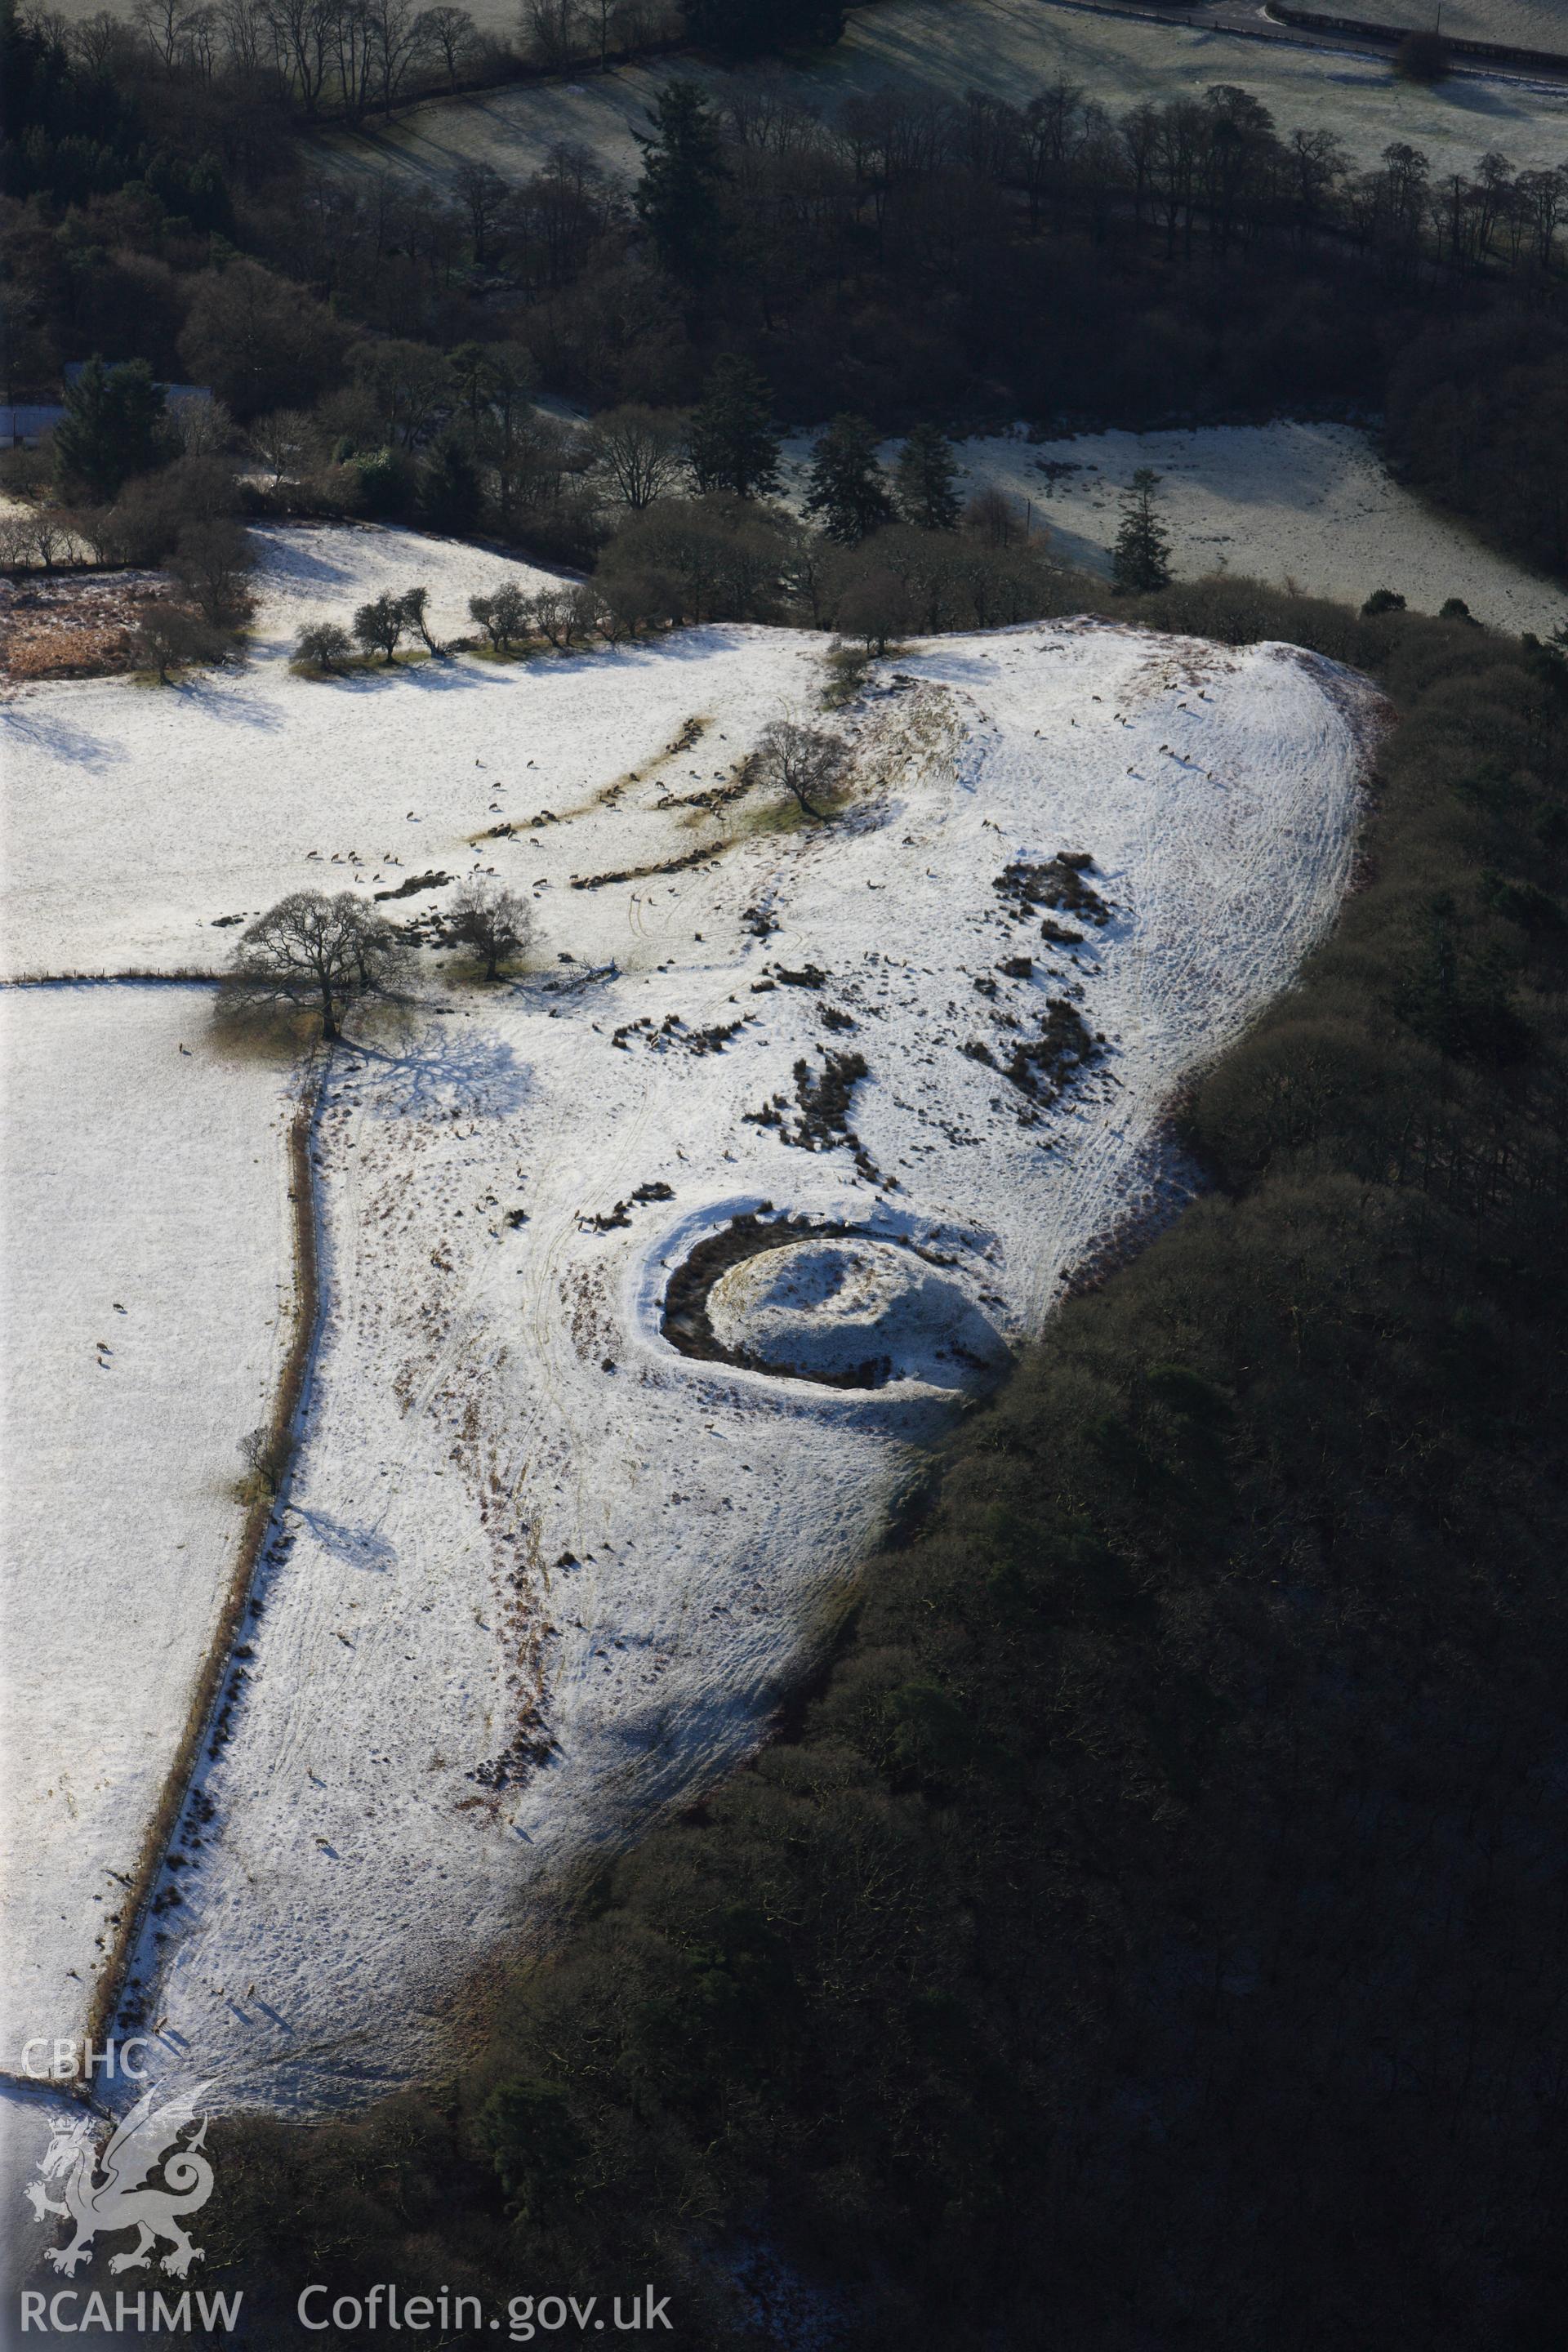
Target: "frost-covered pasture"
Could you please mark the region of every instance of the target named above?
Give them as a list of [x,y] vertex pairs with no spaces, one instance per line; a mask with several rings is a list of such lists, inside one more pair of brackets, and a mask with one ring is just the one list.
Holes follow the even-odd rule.
[[[1434,613],[1456,595],[1488,626],[1545,634],[1568,617],[1568,594],[1491,550],[1393,480],[1368,435],[1350,425],[1279,420],[1264,425],[1201,427],[1147,433],[1106,432],[1031,443],[1020,425],[1012,436],[975,436],[958,445],[963,495],[999,487],[1015,500],[1019,519],[1047,529],[1054,555],[1066,563],[1109,577],[1110,555],[1121,518],[1119,496],[1139,467],[1152,467],[1161,476],[1159,498],[1179,579],[1227,572],[1359,606],[1376,587],[1392,587],[1415,610]],[[803,497],[811,436],[798,436],[788,446],[791,497]],[[890,465],[899,444],[889,441],[880,454]]]
[[209,990],[175,986],[9,988],[0,994],[0,1053],[5,1073],[5,1512],[0,1587],[0,1718],[5,1801],[0,1822],[0,1873],[6,1884],[3,2070],[22,2073],[25,2043],[80,2032],[232,1571],[244,1515],[235,1496],[239,1440],[267,1416],[289,1328],[293,1277],[283,1147],[290,1073],[276,1062],[224,1056],[209,1037]]
[[399,593],[415,583],[429,589],[429,618],[434,634],[443,640],[478,633],[468,609],[469,596],[489,593],[505,583],[516,583],[530,594],[557,583],[559,574],[542,572],[479,546],[379,525],[334,524],[252,527],[258,551],[258,605],[252,633],[260,651],[288,654],[301,628],[326,620],[351,626],[353,608],[384,593]]
[[[8,971],[174,970],[221,963],[240,925],[290,888],[353,889],[372,901],[432,872],[453,878],[478,869],[526,884],[552,866],[535,858],[525,821],[547,806],[557,818],[626,771],[653,761],[693,712],[732,706],[750,714],[811,694],[821,652],[799,635],[751,630],[695,633],[616,653],[504,666],[462,658],[375,667],[334,682],[304,682],[287,667],[298,577],[330,570],[319,609],[342,614],[364,598],[366,584],[342,578],[363,558],[372,589],[434,577],[437,551],[409,533],[350,530],[324,561],[319,551],[330,530],[276,534],[283,590],[263,583],[258,659],[242,671],[195,675],[165,690],[110,679],[62,693],[32,693],[0,712],[13,829],[2,904]],[[662,843],[669,824],[621,812],[623,833]],[[429,890],[400,899],[395,911],[414,914],[434,903]],[[583,906],[574,899],[559,945],[576,940]],[[522,821],[524,838],[495,840],[493,827]],[[529,590],[543,577],[514,563],[509,571]],[[493,575],[476,556],[471,575],[493,585]]]
[[1429,0],[1291,0],[1294,6],[1306,14],[1355,18],[1401,30],[1431,31],[1436,25],[1451,39],[1483,41],[1568,57],[1568,13],[1561,0],[1447,0],[1439,12]]
[[[762,68],[774,86],[828,112],[844,98],[902,85],[951,96],[973,89],[1017,103],[1062,79],[1114,110],[1200,94],[1216,82],[1243,86],[1268,107],[1282,131],[1326,124],[1360,165],[1372,167],[1390,142],[1405,141],[1427,152],[1435,175],[1474,169],[1480,155],[1498,149],[1520,169],[1558,165],[1568,159],[1568,89],[1515,74],[1465,71],[1428,89],[1399,80],[1385,56],[1301,39],[1258,40],[1215,26],[1009,0],[885,0],[853,13],[843,42],[808,61]],[[351,174],[395,171],[442,183],[465,161],[485,161],[511,179],[528,176],[561,141],[584,145],[606,169],[633,178],[641,165],[635,135],[648,131],[656,91],[673,76],[700,79],[721,99],[746,77],[694,56],[674,56],[568,80],[526,82],[418,105],[387,126],[321,133],[316,145],[322,163]]]
[[[490,989],[430,954],[408,1002],[361,1016],[325,1075],[313,1145],[325,1319],[286,1507],[260,1570],[244,1693],[199,1786],[212,1814],[174,1907],[153,1916],[133,1972],[170,2064],[216,2078],[226,2099],[306,2107],[403,2080],[437,2048],[453,1988],[505,1934],[546,1932],[552,1891],[570,1864],[626,1840],[745,1754],[847,1599],[858,1559],[926,1444],[991,1378],[1103,1235],[1180,1190],[1160,1129],[1172,1087],[1285,982],[1343,889],[1371,701],[1353,679],[1285,646],[1232,652],[1088,620],[933,642],[884,663],[846,713],[821,717],[823,639],[745,626],[697,629],[628,648],[502,665],[461,656],[327,684],[293,677],[270,615],[310,560],[332,571],[329,604],[432,572],[418,543],[362,532],[275,534],[256,660],[161,693],[123,679],[32,692],[8,710],[15,954],[21,968],[216,963],[245,913],[299,886],[412,891],[390,910],[425,917],[477,866],[527,895],[540,929],[528,971]],[[770,720],[789,710],[840,732],[849,762],[838,813],[820,827],[751,781],[745,761]],[[271,1188],[239,1220],[245,1246],[282,1231],[282,1171],[257,1141],[249,1181]],[[230,1351],[243,1306],[255,1391],[268,1362],[273,1290],[222,1306]],[[192,1444],[220,1495],[235,1437],[226,1423]],[[114,1459],[91,1483],[106,1515],[142,1493]],[[213,1041],[178,1033],[172,1086],[212,1066]],[[20,1006],[115,1003],[102,990],[11,992]],[[71,1087],[90,1105],[116,1080],[90,1054]],[[149,1084],[147,1119],[177,1141],[183,1123]],[[74,1521],[60,1578],[100,1555]],[[208,1427],[212,1383],[198,1381],[182,1407]]]
[[[1478,38],[1549,51],[1568,47],[1561,0],[1445,0],[1441,16],[1443,28],[1456,37]],[[1399,27],[1431,29],[1436,15],[1433,0],[1299,0],[1299,5],[1329,16],[1349,16]],[[516,0],[474,0],[469,11],[481,29],[498,39],[516,42],[519,30]],[[61,0],[58,13],[71,24],[100,14],[100,0]],[[871,14],[882,12],[862,7],[852,13],[851,27],[861,26]],[[110,12],[130,17],[135,12],[126,0]]]

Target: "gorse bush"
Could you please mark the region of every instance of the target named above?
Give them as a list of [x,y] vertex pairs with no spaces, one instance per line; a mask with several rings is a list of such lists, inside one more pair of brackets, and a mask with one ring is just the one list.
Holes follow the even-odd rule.
[[865,1575],[857,1619],[788,1737],[584,1890],[560,1948],[473,2001],[483,2050],[446,2085],[350,2126],[226,2126],[230,2248],[272,2277],[481,2285],[544,2273],[602,2292],[657,2275],[691,2345],[757,2342],[729,2287],[739,2247],[761,2244],[836,2291],[848,2344],[1027,2347],[1052,2338],[1093,2352],[1201,2340],[1207,2352],[1546,2345],[1559,2324],[1568,2156],[1561,2015],[1568,1652],[1561,1453],[1568,1276],[1568,664],[1557,651],[1394,612],[1368,618],[1229,580],[1117,604],[1138,620],[1230,641],[1291,639],[1378,677],[1395,721],[1379,744],[1358,887],[1294,986],[1193,1086],[1181,1118],[1214,1188],[1139,1256],[1061,1307],[1005,1389],[956,1433],[936,1483]]

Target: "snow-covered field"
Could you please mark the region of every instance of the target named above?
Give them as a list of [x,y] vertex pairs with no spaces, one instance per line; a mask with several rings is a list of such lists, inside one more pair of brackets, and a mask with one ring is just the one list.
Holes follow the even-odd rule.
[[[1549,52],[1568,52],[1568,30],[1563,0],[1443,0],[1441,28],[1454,37],[1487,40]],[[1349,16],[1391,26],[1430,30],[1437,15],[1434,0],[1295,0],[1295,4],[1327,16]],[[910,14],[909,0],[876,0],[876,5],[851,11],[847,47],[875,50],[875,19],[882,16],[895,19],[893,44],[897,50],[900,21]],[[479,29],[497,40],[517,46],[519,38],[518,0],[470,0],[469,12]],[[103,13],[101,0],[61,0],[54,13],[71,25]],[[1012,14],[1026,28],[1030,21],[1026,11],[1008,0],[992,0],[990,15]],[[1156,35],[1193,29],[1184,13],[1169,23],[1154,22],[1148,28]],[[975,0],[944,0],[942,15],[978,13]],[[107,13],[130,18],[136,13],[131,0],[121,0]],[[1195,0],[1194,17],[1201,28],[1205,23],[1208,0]],[[954,67],[954,40],[951,35],[943,41],[949,70]],[[1230,46],[1252,51],[1261,44],[1233,38]],[[597,79],[586,64],[580,70],[584,84]],[[1054,8],[1056,0],[1035,0],[1035,5]]]
[[[342,687],[308,687],[288,676],[285,662],[299,626],[321,617],[350,621],[354,606],[385,589],[426,583],[437,631],[468,630],[467,598],[509,576],[535,591],[548,576],[476,548],[407,532],[350,525],[263,531],[255,667],[243,680],[200,675],[170,690],[115,679],[67,695],[31,692],[1,712],[12,834],[3,905],[5,974],[216,967],[233,940],[236,916],[258,913],[288,887],[391,887],[433,862],[479,864],[464,835],[485,823],[489,787],[471,753],[455,761],[451,749],[486,723],[457,708],[477,700],[516,723],[515,675],[472,663],[427,664],[365,675]],[[662,720],[649,711],[649,740]]]
[[[1228,571],[1359,606],[1375,587],[1393,587],[1416,610],[1436,613],[1448,597],[1458,596],[1489,626],[1544,634],[1568,617],[1568,593],[1487,548],[1393,480],[1367,434],[1349,425],[1279,421],[1261,426],[1218,426],[1137,434],[1112,432],[1031,444],[1023,435],[971,439],[959,446],[964,496],[994,485],[1016,499],[1019,515],[1049,530],[1053,553],[1067,563],[1105,575],[1120,518],[1118,495],[1139,467],[1152,467],[1162,477],[1159,495],[1179,578]],[[791,497],[801,497],[812,436],[803,435],[788,444]],[[1046,468],[1065,464],[1075,469],[1054,479]],[[881,454],[890,463],[899,445],[889,442]]]
[[288,653],[300,628],[326,619],[350,625],[354,607],[385,592],[399,593],[413,583],[427,586],[432,629],[441,639],[478,632],[467,608],[470,595],[489,593],[505,582],[518,583],[530,593],[557,583],[558,574],[537,571],[468,542],[370,525],[337,524],[326,526],[252,526],[260,554],[254,635],[259,652]]
[[[1327,124],[1359,164],[1372,166],[1390,142],[1405,141],[1426,152],[1435,174],[1474,169],[1480,155],[1500,149],[1518,168],[1552,166],[1568,160],[1568,87],[1466,71],[1427,89],[1397,79],[1384,56],[1324,47],[1310,39],[1262,41],[1200,24],[1152,21],[1024,0],[887,0],[854,13],[843,42],[808,63],[763,68],[773,83],[828,112],[844,98],[903,84],[953,96],[971,89],[1019,103],[1063,78],[1114,110],[1200,93],[1216,82],[1243,86],[1270,108],[1282,131]],[[561,141],[584,145],[610,170],[633,177],[641,166],[635,134],[647,131],[656,91],[673,76],[700,79],[721,98],[747,76],[689,56],[659,58],[567,82],[522,83],[417,106],[388,127],[320,133],[316,149],[323,162],[351,173],[398,171],[443,181],[464,161],[484,160],[510,178],[526,177]]]
[[[637,1831],[744,1753],[837,1611],[919,1448],[1047,1310],[1096,1238],[1175,1181],[1156,1143],[1170,1088],[1285,981],[1343,889],[1371,700],[1355,681],[1284,646],[1233,653],[1086,620],[932,643],[879,668],[866,698],[835,720],[853,760],[845,811],[826,828],[795,823],[736,772],[770,719],[814,709],[825,643],[796,633],[716,626],[629,648],[501,667],[465,658],[330,686],[294,679],[280,655],[283,602],[321,590],[326,608],[435,571],[442,551],[393,533],[278,533],[259,658],[246,671],[160,692],[121,680],[31,692],[9,710],[14,952],[21,967],[213,961],[234,934],[203,928],[306,884],[384,891],[417,874],[490,870],[530,894],[541,929],[530,975],[488,991],[429,965],[413,1003],[366,1018],[327,1076],[318,1140],[326,1323],[287,1514],[263,1571],[245,1693],[203,1784],[212,1824],[136,1968],[171,2065],[218,2078],[225,2098],[302,2106],[403,2079],[439,2037],[443,2000],[506,1932],[541,1927],[561,1871]],[[742,1217],[789,1218],[764,1264],[715,1265],[698,1290],[731,1360],[683,1352],[665,1329],[667,1287]],[[283,1184],[252,1140],[279,1238],[261,1286],[260,1202],[242,1219],[250,1297],[223,1298],[220,1328],[254,1385],[271,1338]],[[210,1429],[206,1379],[185,1385],[186,1450],[222,1484],[235,1433]],[[116,1108],[126,1075],[85,1049],[68,1092]],[[143,1473],[92,1475],[92,1507],[121,1520]],[[59,1575],[79,1577],[101,1553],[67,1512]],[[167,1138],[181,1127],[149,1080],[133,1114]],[[26,1007],[114,1003],[103,991],[13,999]],[[205,1034],[171,1085],[214,1070]],[[1052,1055],[1089,1058],[1058,1096]],[[123,1567],[104,1615],[135,1605]],[[147,1551],[153,1607],[168,1543]]]
[[1442,33],[1454,39],[1473,39],[1568,56],[1568,8],[1563,0],[1445,0],[1440,12],[1431,0],[1290,0],[1291,6],[1314,15],[1348,17],[1403,29],[1428,31],[1440,23]]
[[11,989],[0,995],[0,1054],[5,1068],[4,1556],[0,1577],[0,1872],[5,1885],[3,2070],[19,2074],[27,2039],[79,2033],[226,1588],[243,1515],[234,1497],[240,1438],[265,1416],[288,1328],[290,1240],[281,1138],[289,1073],[273,1063],[224,1060],[208,1039],[208,992],[180,986]]

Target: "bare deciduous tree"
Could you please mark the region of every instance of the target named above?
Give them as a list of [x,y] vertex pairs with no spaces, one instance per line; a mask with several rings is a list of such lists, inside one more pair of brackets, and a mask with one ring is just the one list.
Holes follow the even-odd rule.
[[533,58],[548,70],[561,70],[574,63],[580,54],[579,0],[524,0],[523,21]]
[[186,394],[172,398],[167,404],[168,419],[184,456],[195,458],[217,458],[231,446],[235,435],[234,418],[224,402]]
[[759,782],[782,787],[792,794],[805,814],[818,823],[829,821],[828,813],[816,803],[834,788],[845,766],[846,748],[837,738],[792,719],[772,720],[761,736],[753,758],[753,772]]
[[279,1003],[315,1006],[321,1013],[323,1038],[330,1042],[339,1038],[341,1015],[354,1000],[389,989],[406,971],[411,950],[401,930],[346,891],[332,897],[310,891],[291,893],[247,928],[237,943],[225,987],[226,1001],[237,1007]]
[[268,39],[280,66],[294,83],[308,114],[316,114],[327,76],[334,27],[334,12],[321,0],[265,0],[264,16]]
[[594,589],[584,584],[542,592],[533,601],[532,614],[536,627],[552,647],[564,651],[580,639],[591,634],[597,624],[601,600]]
[[418,63],[439,46],[424,13],[416,14],[411,0],[364,0],[366,13],[373,30],[384,112],[390,116],[408,78]]
[[387,667],[395,662],[396,648],[407,623],[402,598],[384,593],[358,608],[353,617],[353,635],[367,652],[381,650]]
[[410,587],[397,600],[405,625],[418,636],[432,656],[440,656],[444,650],[432,633],[428,617],[429,590],[422,584]]
[[533,936],[533,918],[528,903],[509,888],[476,877],[461,887],[446,919],[447,936],[473,949],[484,961],[486,980],[496,981],[502,966],[527,952]]
[[203,5],[184,16],[179,24],[178,61],[205,83],[211,83],[216,61],[221,22],[216,7]]
[[595,633],[600,626],[604,610],[604,602],[600,593],[592,582],[584,582],[573,590],[571,599],[571,617],[574,632],[578,638],[584,639]]
[[250,1499],[259,1494],[276,1494],[279,1483],[286,1448],[280,1445],[270,1430],[264,1424],[254,1429],[239,1440],[237,1449],[247,1468],[243,1486],[247,1490],[246,1499]]
[[449,90],[456,92],[458,69],[471,56],[478,37],[475,21],[468,9],[449,3],[424,10],[416,23],[422,28],[428,51],[440,57],[447,71]]
[[167,684],[174,667],[219,659],[227,649],[224,637],[197,614],[182,606],[160,600],[147,602],[130,634],[132,658],[138,667],[154,670],[161,684]]
[[468,613],[484,629],[495,651],[503,652],[529,631],[530,604],[522,590],[514,583],[507,583],[490,594],[469,597]]
[[333,675],[341,675],[353,655],[353,646],[349,634],[338,624],[327,622],[306,626],[299,632],[294,657],[298,662],[321,668]]
[[598,574],[597,582],[602,600],[602,629],[611,644],[667,621],[679,609],[680,594],[665,574],[634,565],[621,567]]
[[[264,0],[219,0],[217,13],[230,63],[248,79],[264,68],[273,50]],[[106,12],[88,21],[94,26],[103,24]]]
[[641,511],[675,486],[684,471],[684,425],[674,415],[635,403],[605,411],[595,419],[588,436],[595,471],[617,499],[635,511]]
[[426,440],[451,402],[452,380],[444,356],[428,344],[412,340],[390,337],[357,344],[350,355],[350,366],[356,385],[388,445],[412,450]]
[[70,510],[39,500],[18,507],[7,520],[14,531],[15,554],[8,554],[5,561],[36,565],[47,572],[70,553],[77,529]]
[[105,9],[68,28],[68,44],[73,55],[93,73],[109,70],[124,59],[128,49],[134,52],[134,37],[125,21]]
[[511,194],[510,184],[490,165],[481,161],[464,161],[452,174],[452,189],[468,215],[474,262],[479,268],[485,267],[489,259],[491,241]]
[[858,571],[845,588],[838,604],[838,625],[844,633],[861,641],[868,653],[885,654],[892,641],[919,625],[919,605],[915,589],[889,568],[873,562]]
[[990,547],[1004,549],[1025,537],[1026,516],[1018,510],[1017,503],[994,484],[976,491],[964,507],[963,518],[963,530]]
[[143,35],[148,46],[168,70],[173,71],[180,51],[183,21],[186,14],[183,0],[140,0],[132,12],[132,21]]
[[255,607],[247,585],[254,561],[252,545],[246,533],[232,521],[220,518],[206,522],[195,521],[183,528],[169,568],[194,600],[204,618],[215,628],[234,629],[249,617]]
[[316,457],[318,432],[313,417],[306,410],[284,409],[269,412],[250,427],[247,437],[250,449],[270,473],[274,489],[285,477],[294,478],[307,470]]

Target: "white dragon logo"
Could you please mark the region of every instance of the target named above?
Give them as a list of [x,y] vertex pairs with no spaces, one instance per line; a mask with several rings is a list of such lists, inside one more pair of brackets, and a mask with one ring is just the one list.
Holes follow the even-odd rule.
[[[38,2177],[23,2189],[37,2219],[55,2213],[73,2222],[76,2235],[68,2245],[46,2250],[45,2260],[69,2276],[83,2261],[90,2262],[94,2236],[135,2228],[140,2235],[133,2249],[110,2260],[110,2273],[146,2266],[159,2240],[168,2240],[174,2249],[160,2263],[164,2272],[182,2278],[204,2254],[181,2227],[181,2219],[206,2203],[215,2183],[212,2165],[202,2150],[207,2126],[205,2117],[185,2147],[175,2146],[180,2135],[195,2118],[196,2105],[207,2087],[205,2084],[154,2108],[155,2090],[144,2093],[110,2137],[100,2160],[96,2151],[97,2126],[88,2114],[51,2123],[49,2142],[38,2164]],[[64,2202],[48,2198],[42,2184],[64,2177]],[[162,2164],[163,2185],[147,2185]]]

